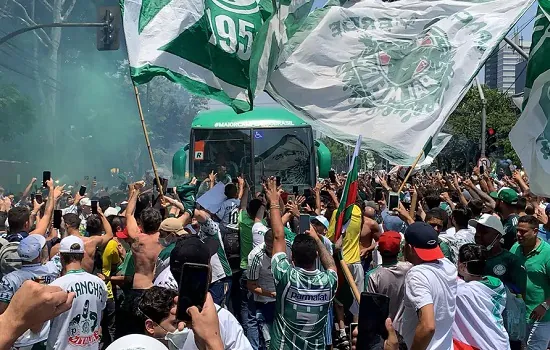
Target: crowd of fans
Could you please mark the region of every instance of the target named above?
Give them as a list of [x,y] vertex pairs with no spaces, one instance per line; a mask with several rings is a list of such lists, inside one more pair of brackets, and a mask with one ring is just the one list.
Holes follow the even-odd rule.
[[[0,349],[167,349],[355,349],[357,334],[347,326],[359,320],[359,309],[349,282],[360,291],[389,296],[389,317],[385,324],[389,337],[372,349],[522,349],[547,349],[550,338],[550,247],[546,236],[550,229],[548,200],[531,194],[526,175],[516,170],[510,177],[474,169],[472,174],[415,173],[399,194],[399,204],[389,210],[389,193],[397,193],[403,179],[380,171],[360,174],[351,219],[336,242],[336,215],[346,178],[344,174],[323,180],[303,194],[289,193],[278,187],[275,178],[267,178],[262,188],[251,188],[241,177],[219,178],[214,172],[200,184],[195,180],[175,187],[170,195],[158,196],[143,180],[129,185],[126,199],[117,203],[106,193],[92,192],[82,196],[47,181],[40,201],[30,187],[17,196],[1,191],[0,208]],[[176,318],[179,284],[185,263],[204,264],[211,268],[209,292],[204,307],[186,310],[193,321],[185,323]],[[223,182],[225,198],[214,213],[197,203],[197,190],[206,193],[218,182]],[[53,210],[62,210],[61,228],[52,225]],[[309,215],[310,227],[299,227],[304,214]],[[92,201],[98,201],[97,214],[92,212]],[[350,271],[351,279],[344,278],[343,268]]]

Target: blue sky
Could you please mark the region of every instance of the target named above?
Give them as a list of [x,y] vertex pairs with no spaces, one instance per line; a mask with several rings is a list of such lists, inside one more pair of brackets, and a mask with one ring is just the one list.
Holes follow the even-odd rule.
[[[508,37],[513,37],[515,30],[519,30],[522,29],[519,35],[526,41],[531,41],[531,39],[534,22],[533,18],[535,17],[537,9],[537,2],[536,0],[529,9],[520,19],[517,23],[515,27],[509,32]],[[263,93],[263,94],[256,98],[256,105],[265,106],[274,106],[278,104],[270,98],[267,94]],[[210,100],[209,105],[211,109],[230,108],[217,101]],[[314,7],[320,7],[328,0],[315,0]],[[483,67],[478,76],[481,82],[484,82],[484,69]]]

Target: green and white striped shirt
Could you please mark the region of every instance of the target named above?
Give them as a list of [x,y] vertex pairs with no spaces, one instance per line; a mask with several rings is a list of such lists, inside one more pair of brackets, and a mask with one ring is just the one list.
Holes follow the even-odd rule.
[[223,241],[218,224],[209,218],[206,222],[201,224],[199,236],[203,241],[210,239],[216,241],[217,245],[217,254],[212,256],[210,262],[212,270],[212,278],[211,282],[213,283],[225,277],[232,276],[232,271],[224,249]]
[[318,270],[309,271],[292,266],[287,257],[286,253],[276,253],[272,259],[272,271],[275,279],[276,295],[276,312],[271,339],[271,350],[278,350],[294,348],[305,350],[325,350],[325,334],[328,311],[337,288],[337,273],[331,270],[322,272]]

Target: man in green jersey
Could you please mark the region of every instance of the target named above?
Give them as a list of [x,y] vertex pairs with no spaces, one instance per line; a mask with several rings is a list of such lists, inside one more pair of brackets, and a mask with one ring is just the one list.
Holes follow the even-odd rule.
[[485,264],[484,275],[493,276],[499,278],[512,293],[517,294],[525,295],[526,282],[527,276],[522,262],[517,256],[502,248],[501,239],[505,232],[501,221],[495,216],[488,214],[484,214],[477,220],[470,220],[468,224],[476,229],[475,238],[476,243],[486,247],[488,253],[488,257]]
[[[269,206],[272,230],[274,234],[272,265],[271,269],[275,280],[276,304],[276,311],[271,338],[271,349],[286,349],[293,348],[305,350],[310,349],[325,350],[325,336],[328,311],[337,286],[337,276],[335,262],[327,250],[315,229],[311,227],[307,234],[297,235],[292,246],[292,258],[293,266],[286,256],[286,244],[283,224],[281,218],[281,208],[279,204],[279,196],[275,178],[267,180],[266,190]],[[315,268],[315,263],[318,256],[326,271],[322,272]]]
[[550,245],[537,237],[539,222],[534,216],[527,215],[519,218],[517,229],[517,241],[510,250],[511,253],[516,255],[525,264],[525,268],[527,272],[527,283],[525,301],[527,312],[528,331],[527,348],[530,350],[545,350],[550,340],[550,312],[548,312],[550,305]]
[[496,201],[496,205],[495,209],[501,218],[502,223],[504,227],[503,248],[508,249],[516,242],[516,230],[518,223],[518,216],[517,214],[518,210],[517,205],[518,199],[518,195],[516,191],[507,187],[503,187],[497,192],[491,192],[490,195]]

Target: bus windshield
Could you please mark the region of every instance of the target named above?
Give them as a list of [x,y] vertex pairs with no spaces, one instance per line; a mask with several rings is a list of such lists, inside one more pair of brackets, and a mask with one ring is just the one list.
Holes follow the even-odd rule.
[[[209,173],[213,171],[218,174],[219,179],[228,174],[231,179],[234,179],[242,173],[250,175],[251,171],[251,156],[250,138],[251,130],[203,129],[195,129],[193,132],[193,141],[191,159],[190,159],[193,164],[193,173],[196,178],[200,180],[207,178]],[[251,180],[249,176],[245,176],[247,181]]]
[[263,178],[271,176],[280,176],[283,185],[311,186],[312,178],[312,152],[313,148],[312,139],[312,129],[309,127],[300,127],[298,128],[280,128],[258,129],[253,129],[255,183],[260,183]]

